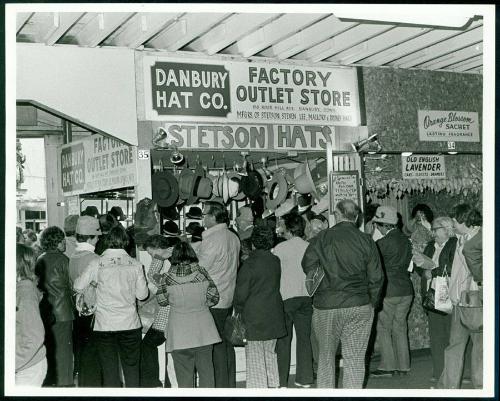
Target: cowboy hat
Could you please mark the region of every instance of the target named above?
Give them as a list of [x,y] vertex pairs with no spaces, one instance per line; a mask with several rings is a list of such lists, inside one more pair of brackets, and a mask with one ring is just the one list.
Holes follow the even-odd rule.
[[295,188],[299,193],[303,194],[312,193],[313,197],[317,198],[316,190],[314,182],[311,173],[309,163],[306,159],[306,161],[303,165],[303,173],[295,177]]
[[286,198],[288,191],[288,185],[286,180],[284,176],[281,172],[277,171],[273,175],[272,179],[268,183],[269,192],[267,197],[266,208],[270,210],[275,210]]
[[235,171],[228,171],[227,176],[231,181],[235,181],[238,185],[238,193],[233,198],[234,200],[239,201],[243,200],[246,196],[241,189],[241,180],[242,176]]
[[179,188],[178,183],[176,179],[173,174],[168,171],[161,171],[163,172],[158,172],[152,175],[152,195],[153,199],[159,206],[166,207],[172,206],[176,201],[178,197],[179,193]]

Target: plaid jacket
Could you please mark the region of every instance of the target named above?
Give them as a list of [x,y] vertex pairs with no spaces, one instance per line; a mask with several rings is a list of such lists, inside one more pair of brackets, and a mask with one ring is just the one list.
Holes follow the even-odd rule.
[[[152,328],[163,332],[167,325],[170,308],[169,306],[160,306],[160,307],[151,326]],[[160,272],[164,264],[164,260],[154,257],[152,260],[150,267],[147,274],[148,279],[157,287],[161,284],[156,280],[161,278]]]
[[193,275],[192,279],[188,282],[193,283],[208,281],[209,283],[206,296],[207,306],[211,307],[215,305],[219,302],[219,293],[217,288],[213,281],[206,270],[198,265],[198,263],[182,263],[184,264],[172,265],[167,274],[162,275],[160,279],[157,294],[156,293],[158,302],[161,306],[165,306],[169,305],[168,294],[168,286],[181,285],[187,283],[184,281],[179,281],[178,278]]

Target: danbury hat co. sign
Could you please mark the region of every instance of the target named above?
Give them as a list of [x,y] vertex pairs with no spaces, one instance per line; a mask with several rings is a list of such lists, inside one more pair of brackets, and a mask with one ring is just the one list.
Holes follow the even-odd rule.
[[306,125],[310,124],[352,126],[360,126],[359,97],[357,79],[357,72],[355,68],[330,68],[311,66],[259,63],[243,61],[181,58],[167,58],[160,56],[144,55],[143,59],[144,105],[144,119],[153,121],[239,123],[270,123]]

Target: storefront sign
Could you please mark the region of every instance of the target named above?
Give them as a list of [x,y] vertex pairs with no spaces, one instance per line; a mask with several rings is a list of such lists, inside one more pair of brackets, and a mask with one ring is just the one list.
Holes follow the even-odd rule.
[[443,155],[412,155],[410,156],[402,156],[402,173],[403,179],[424,179],[428,178],[437,179],[446,179],[445,162]]
[[136,162],[137,154],[136,147],[125,144],[120,141],[94,134],[91,138],[61,146],[61,179],[63,192],[65,196],[102,191],[136,185]]
[[327,139],[332,136],[334,127],[313,125],[281,125],[259,124],[235,124],[227,125],[184,123],[186,124],[164,124],[163,126],[168,133],[165,143],[177,146],[178,148],[197,149],[207,149],[240,150],[244,149],[259,150],[321,150],[325,149]]
[[349,199],[355,202],[360,207],[359,175],[358,171],[344,171],[342,172],[331,172],[329,182],[330,206],[330,211],[334,210],[337,203],[342,200]]
[[157,121],[201,121],[297,124],[324,124],[346,126],[360,126],[360,116],[356,68],[330,68],[280,64],[252,63],[244,61],[226,61],[160,58],[152,56],[144,56],[143,70],[144,74],[145,119]]
[[419,110],[418,113],[419,137],[420,141],[450,141],[473,142],[480,142],[479,131],[478,112],[450,111]]

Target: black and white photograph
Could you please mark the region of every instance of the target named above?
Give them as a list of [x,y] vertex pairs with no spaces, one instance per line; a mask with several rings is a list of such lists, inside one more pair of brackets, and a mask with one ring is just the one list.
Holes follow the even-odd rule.
[[[246,397],[493,397],[497,392],[495,329],[495,6],[470,4],[128,3],[5,3],[5,285],[4,396]],[[15,248],[16,272],[11,268]]]

